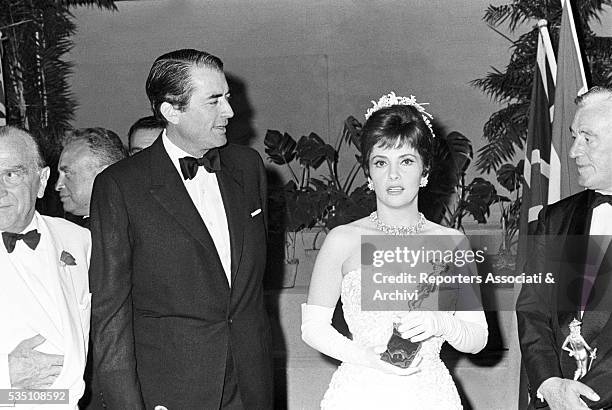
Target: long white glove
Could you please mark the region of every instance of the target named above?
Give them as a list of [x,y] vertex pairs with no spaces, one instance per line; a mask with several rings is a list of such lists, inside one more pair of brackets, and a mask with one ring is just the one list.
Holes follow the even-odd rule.
[[405,369],[400,368],[380,360],[380,355],[386,348],[386,346],[371,348],[364,347],[340,334],[331,324],[334,308],[305,304],[301,304],[302,310],[302,324],[301,326],[302,338],[305,343],[324,354],[346,363],[356,364],[378,369],[387,373],[402,375],[409,375],[419,371],[415,366],[419,364],[415,362],[412,367]]
[[342,335],[331,326],[334,308],[305,304],[301,304],[302,310],[302,322],[301,329],[303,341],[313,348],[328,356],[332,357],[343,362],[358,364],[363,363],[365,356],[365,348]]
[[398,329],[403,338],[409,339],[413,342],[419,342],[434,336],[442,337],[458,351],[469,353],[477,353],[483,349],[487,342],[488,336],[488,328],[483,311],[460,311],[453,314],[449,312],[423,311],[412,311],[402,315],[401,324]]

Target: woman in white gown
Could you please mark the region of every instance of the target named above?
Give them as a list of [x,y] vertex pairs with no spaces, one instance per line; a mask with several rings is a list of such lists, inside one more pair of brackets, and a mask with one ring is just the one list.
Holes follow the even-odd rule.
[[[429,120],[431,116],[413,98],[399,97],[392,93],[383,97],[368,111],[362,133],[361,150],[364,170],[368,178],[369,187],[376,193],[377,210],[370,216],[336,228],[329,233],[319,253],[312,276],[307,304],[302,305],[302,339],[317,350],[342,362],[333,377],[321,403],[322,409],[462,409],[461,403],[454,382],[439,355],[442,344],[446,341],[461,352],[477,353],[486,345],[488,334],[487,326],[482,308],[468,311],[367,311],[361,309],[361,269],[360,248],[362,235],[439,235],[464,239],[461,233],[426,220],[417,208],[419,188],[427,184],[427,175],[431,165],[433,130]],[[393,330],[394,324],[398,324],[402,337],[413,342],[421,342],[421,347],[412,365],[407,368],[399,368],[380,359]],[[352,335],[352,339],[345,338],[331,326],[331,319],[339,296],[343,303],[344,316]]]

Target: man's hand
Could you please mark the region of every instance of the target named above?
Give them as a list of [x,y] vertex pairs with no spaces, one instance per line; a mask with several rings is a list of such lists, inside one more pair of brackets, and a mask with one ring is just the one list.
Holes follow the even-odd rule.
[[556,377],[552,377],[544,381],[538,390],[538,395],[541,394],[546,401],[551,410],[565,410],[590,409],[579,396],[584,396],[593,401],[598,401],[600,398],[595,391],[586,385],[578,381]]
[[45,338],[39,334],[31,338],[23,340],[8,356],[9,372],[11,384],[12,388],[36,389],[47,388],[55,381],[61,372],[63,364],[63,355],[44,354],[33,349],[45,342]]

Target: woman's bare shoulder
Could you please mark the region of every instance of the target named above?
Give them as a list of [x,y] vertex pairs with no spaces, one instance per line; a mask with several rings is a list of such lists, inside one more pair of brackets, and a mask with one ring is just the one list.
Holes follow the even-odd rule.
[[427,224],[422,234],[436,235],[440,235],[455,236],[464,237],[465,235],[461,232],[459,230],[441,225],[431,221],[427,221]]

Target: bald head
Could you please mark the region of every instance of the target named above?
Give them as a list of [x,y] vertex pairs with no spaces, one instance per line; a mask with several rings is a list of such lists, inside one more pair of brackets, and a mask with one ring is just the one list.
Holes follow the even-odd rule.
[[118,135],[112,131],[99,127],[78,129],[68,134],[64,141],[64,146],[58,164],[58,178],[55,188],[59,193],[65,211],[78,216],[88,216],[93,185],[96,176],[107,167],[126,157],[126,152]]
[[30,133],[20,128],[12,126],[2,126],[0,129],[0,139],[10,138],[14,139],[23,150],[24,158],[27,162],[28,166],[34,169],[40,169],[45,167],[45,162],[42,156],[39,145]]
[[0,128],[0,231],[7,232],[20,233],[27,227],[34,217],[36,198],[42,198],[49,176],[49,168],[45,167],[37,144],[33,137],[25,131],[15,127],[6,126]]

